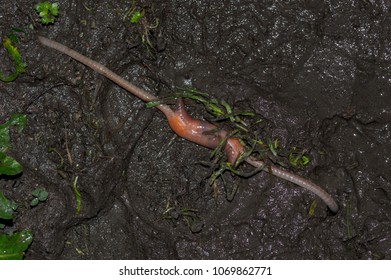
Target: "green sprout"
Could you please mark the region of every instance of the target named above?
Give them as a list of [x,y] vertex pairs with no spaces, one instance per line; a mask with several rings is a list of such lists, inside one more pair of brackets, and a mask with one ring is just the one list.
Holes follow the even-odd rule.
[[34,8],[39,15],[40,16],[40,20],[43,25],[53,24],[56,18],[59,14],[59,3],[52,3],[52,4],[47,1],[43,2],[41,2],[35,5]]
[[26,115],[20,114],[14,114],[9,120],[2,124],[0,124],[0,175],[3,174],[12,176],[21,173],[23,169],[21,165],[15,160],[11,157],[5,154],[11,148],[9,131],[11,126],[17,126],[19,134],[24,129],[26,122]]
[[310,160],[310,159],[306,154],[305,156],[305,151],[299,151],[299,149],[295,147],[294,147],[292,151],[289,153],[288,158],[290,165],[295,168],[299,167],[303,167],[309,164]]
[[31,207],[35,207],[36,206],[41,202],[43,202],[47,200],[48,196],[48,192],[43,188],[37,188],[32,191],[33,198],[34,197],[30,204]]
[[126,20],[130,15],[130,22],[134,24],[140,23],[139,22],[144,15],[145,14],[145,10],[137,10],[135,6],[136,0],[133,0],[132,3],[131,7],[126,11],[124,15],[123,20]]
[[271,153],[275,156],[278,156],[278,152],[277,151],[279,147],[278,139],[275,139],[275,140],[269,143],[269,149]]
[[81,210],[81,195],[79,191],[78,192],[77,183],[78,177],[77,175],[73,183],[73,188],[75,196],[76,202],[76,213],[79,214]]
[[10,82],[15,80],[18,76],[20,74],[24,72],[27,65],[27,64],[23,63],[22,60],[21,56],[18,50],[13,44],[15,41],[15,35],[16,34],[12,33],[12,40],[8,37],[6,37],[3,41],[3,45],[7,52],[10,56],[14,64],[15,70],[14,72],[10,74],[6,77],[5,78],[3,74],[0,70],[0,80],[4,81],[5,82]]
[[130,21],[131,23],[136,24],[137,24],[144,15],[144,10],[134,10],[131,16]]
[[311,218],[315,215],[315,211],[317,207],[317,202],[315,201],[314,200],[311,204],[311,205],[308,212],[308,216]]

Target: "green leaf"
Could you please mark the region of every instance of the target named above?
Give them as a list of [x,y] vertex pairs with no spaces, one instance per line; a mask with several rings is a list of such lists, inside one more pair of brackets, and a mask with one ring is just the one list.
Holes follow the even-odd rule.
[[38,188],[34,190],[33,189],[32,194],[33,196],[38,199],[38,201],[42,202],[46,200],[47,200],[48,196],[48,191],[47,193],[46,189],[42,188]]
[[51,4],[49,8],[49,10],[52,14],[53,16],[57,17],[59,14],[59,3],[56,2],[56,3]]
[[304,166],[308,165],[309,161],[310,163],[310,158],[308,156],[304,155],[301,157],[301,162],[302,166]]
[[134,12],[131,17],[130,22],[135,24],[139,22],[139,21],[142,17],[145,14],[141,11],[138,10],[134,11]]
[[274,156],[277,156],[278,155],[277,150],[279,145],[278,140],[279,139],[275,139],[275,140],[269,143],[269,149]]
[[59,3],[57,2],[52,4],[47,1],[45,2],[41,2],[35,5],[34,8],[39,15],[40,16],[40,20],[42,24],[47,25],[53,23],[54,23],[55,19],[59,14]]
[[21,164],[11,157],[4,154],[5,153],[0,152],[0,174],[10,175],[11,176],[16,175],[22,172],[23,170],[23,168]]
[[24,253],[28,248],[33,240],[33,236],[31,232],[27,230],[25,230],[18,233],[13,233],[12,235],[0,234],[0,260],[22,260]]
[[13,214],[15,209],[16,209],[15,203],[7,199],[1,191],[0,194],[0,219],[4,219],[8,220],[13,218]]
[[20,74],[24,72],[27,65],[27,64],[23,63],[22,60],[21,56],[18,50],[15,46],[12,45],[12,41],[10,38],[6,37],[3,41],[3,45],[7,52],[11,57],[11,58],[14,63],[15,71],[7,76],[8,77],[4,77],[2,72],[0,70],[0,80],[4,81],[5,82],[10,82],[15,80],[18,76]]
[[309,164],[310,160],[309,156],[305,155],[303,151],[299,151],[295,146],[292,151],[289,153],[288,158],[289,162],[291,166],[296,168],[301,166],[302,167],[303,167]]
[[30,206],[33,207],[37,206],[39,203],[39,199],[36,197],[31,201]]
[[11,126],[17,126],[18,132],[22,132],[26,124],[26,119],[27,121],[26,115],[20,114],[14,114],[4,123],[0,125],[0,174],[13,175],[20,173],[23,169],[21,165],[17,161],[10,157],[5,154],[5,151],[11,147],[10,142],[10,138],[9,131]]
[[31,201],[30,206],[33,207],[37,206],[40,202],[42,202],[46,201],[48,197],[48,193],[45,188],[37,188],[32,191],[32,195],[34,196],[34,199]]
[[8,126],[15,125],[18,127],[18,132],[21,133],[25,127],[27,120],[27,116],[23,114],[15,114],[11,116],[11,117],[7,122]]
[[40,202],[46,201],[48,197],[48,192],[45,190],[44,190],[39,194],[38,198]]

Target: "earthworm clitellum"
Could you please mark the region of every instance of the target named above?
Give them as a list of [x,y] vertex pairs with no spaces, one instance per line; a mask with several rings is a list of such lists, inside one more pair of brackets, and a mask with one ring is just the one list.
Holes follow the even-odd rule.
[[[179,136],[190,141],[211,149],[215,148],[229,135],[226,131],[218,129],[215,125],[206,121],[195,119],[188,115],[185,109],[182,99],[179,97],[175,111],[171,107],[165,104],[160,104],[155,107],[165,115],[172,130]],[[41,36],[38,36],[39,41],[44,45],[65,54],[82,63],[104,76],[145,102],[149,102],[159,100],[156,96],[132,84],[99,63],[90,59],[79,53],[57,42]],[[304,188],[316,194],[326,203],[330,210],[334,213],[338,211],[338,206],[335,200],[321,187],[309,180],[301,177],[281,168],[272,165],[270,166],[261,161],[249,157],[244,160],[249,164],[261,169],[274,175]],[[236,137],[229,137],[226,141],[224,151],[229,162],[233,164],[241,153],[244,151],[244,147]]]

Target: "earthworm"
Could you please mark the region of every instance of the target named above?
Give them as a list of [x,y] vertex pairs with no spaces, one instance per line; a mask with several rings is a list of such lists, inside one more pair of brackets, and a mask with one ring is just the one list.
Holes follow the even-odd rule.
[[[223,130],[219,130],[214,124],[205,121],[192,118],[186,111],[183,101],[179,98],[176,105],[176,109],[172,110],[167,104],[160,104],[155,106],[165,115],[172,130],[179,136],[185,139],[211,149],[216,148],[227,136],[227,132]],[[149,102],[159,100],[156,96],[130,83],[101,64],[57,42],[38,35],[38,40],[44,45],[69,56],[96,71],[131,93],[145,102]],[[338,212],[338,206],[334,199],[322,188],[311,181],[303,178],[288,171],[274,166],[268,166],[263,162],[249,157],[244,160],[249,164],[261,169],[287,181],[291,182],[308,190],[319,196],[327,205],[332,212]],[[236,137],[229,137],[226,141],[224,148],[224,152],[229,162],[234,164],[239,155],[244,151],[244,147]]]
[[[174,114],[167,116],[168,121],[171,128],[176,134],[185,139],[211,149],[215,149],[227,136],[227,132],[223,130],[219,130],[215,125],[205,121],[192,118],[186,111],[182,98],[178,98]],[[238,139],[234,137],[229,137],[226,141],[224,148],[224,152],[229,162],[233,165],[240,154],[244,149],[244,148]]]

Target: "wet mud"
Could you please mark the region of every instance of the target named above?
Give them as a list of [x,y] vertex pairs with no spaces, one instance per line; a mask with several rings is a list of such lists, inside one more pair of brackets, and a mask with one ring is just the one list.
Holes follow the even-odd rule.
[[[195,1],[137,1],[135,9],[144,10],[144,17],[134,25],[125,16],[133,1],[60,1],[60,16],[54,25],[43,26],[35,20],[37,16],[29,0],[16,3],[1,0],[0,31],[3,39],[13,27],[20,28],[18,48],[28,66],[25,73],[10,83],[0,82],[0,122],[15,113],[27,114],[28,122],[23,134],[13,133],[11,155],[24,166],[23,174],[14,178],[1,177],[0,190],[20,205],[12,226],[13,230],[30,229],[34,235],[33,243],[25,254],[25,259],[391,259],[391,253],[391,123],[391,4],[386,1]],[[108,80],[66,56],[40,45],[36,38],[38,34],[58,41],[105,65],[129,81],[158,96],[167,96],[178,87],[196,88],[226,101],[236,109],[254,111],[269,124],[271,137],[278,138],[283,150],[298,147],[308,150],[310,165],[291,170],[322,185],[338,202],[341,210],[335,215],[312,193],[264,173],[238,181],[238,190],[232,201],[227,200],[221,187],[216,200],[207,179],[209,169],[198,163],[209,159],[211,151],[174,136],[161,112],[146,108],[142,102]],[[48,200],[34,208],[28,207],[32,189],[43,187],[49,192]],[[193,102],[187,108],[192,115],[200,118],[208,116],[200,105]],[[13,66],[3,48],[0,54],[2,72],[10,71]],[[75,197],[75,185],[81,196],[80,212]],[[314,201],[317,205],[313,214],[309,213]]]

